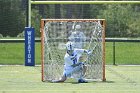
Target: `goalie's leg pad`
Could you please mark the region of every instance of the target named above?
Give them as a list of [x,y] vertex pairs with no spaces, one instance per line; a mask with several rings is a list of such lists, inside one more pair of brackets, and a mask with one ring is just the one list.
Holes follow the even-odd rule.
[[[81,63],[79,66],[68,69],[65,69],[64,74],[66,77],[73,77],[74,73],[75,74],[79,75],[77,74],[82,73],[84,63],[83,62],[79,62]],[[79,76],[78,75],[78,77],[79,77]]]

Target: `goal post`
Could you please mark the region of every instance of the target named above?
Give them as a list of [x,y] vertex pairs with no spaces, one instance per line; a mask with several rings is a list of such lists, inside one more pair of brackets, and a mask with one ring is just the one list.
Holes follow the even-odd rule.
[[[81,31],[85,34],[86,38],[87,39],[83,42],[84,46],[83,47],[84,49],[93,50],[93,52],[91,56],[89,56],[85,63],[87,65],[87,69],[85,77],[87,80],[100,80],[104,81],[106,80],[105,75],[105,19],[42,19],[41,22],[41,50],[42,74],[42,81],[46,81],[52,79],[58,79],[62,76],[64,67],[63,65],[64,63],[64,56],[66,52],[65,45],[69,40],[70,35],[75,31],[75,28],[72,27],[78,24],[81,25]],[[85,54],[84,56],[82,60],[81,58],[81,61],[84,61],[86,58]]]
[[140,4],[140,1],[31,1],[31,4]]

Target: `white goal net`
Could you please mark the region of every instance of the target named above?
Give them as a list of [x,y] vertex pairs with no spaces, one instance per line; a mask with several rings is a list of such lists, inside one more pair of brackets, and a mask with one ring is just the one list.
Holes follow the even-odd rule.
[[[105,20],[103,19],[42,19],[41,22],[41,35],[42,55],[42,81],[53,80],[53,79],[57,80],[60,79],[63,73],[64,65],[64,58],[66,51],[65,45],[68,41],[72,41],[75,42],[75,47],[77,48],[81,48],[94,51],[93,52],[92,55],[91,55],[87,57],[84,53],[83,56],[80,60],[80,62],[85,62],[86,66],[87,64],[87,69],[86,73],[84,77],[85,79],[96,80],[105,80]],[[76,25],[80,25],[81,26],[77,29]],[[79,35],[79,36],[77,35],[78,33]]]

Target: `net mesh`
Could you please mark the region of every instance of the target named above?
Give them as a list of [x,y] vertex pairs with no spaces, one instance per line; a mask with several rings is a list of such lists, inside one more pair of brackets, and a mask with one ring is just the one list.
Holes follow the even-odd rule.
[[[85,63],[87,66],[87,70],[85,75],[84,78],[89,79],[99,79],[101,80],[103,76],[103,35],[104,29],[103,20],[64,20],[66,21],[58,20],[44,20],[43,23],[44,23],[43,38],[44,38],[43,45],[43,54],[44,58],[41,60],[44,60],[43,65],[43,79],[44,79],[43,81],[55,79],[60,79],[63,73],[64,65],[64,58],[66,51],[65,46],[66,42],[70,41],[70,39],[69,39],[72,34],[76,32],[76,28],[75,27],[76,25],[80,25],[81,26],[80,33],[81,31],[84,35],[84,39],[85,40],[81,41],[82,46],[81,48],[93,51],[91,55],[89,56],[88,56],[85,54],[83,54],[81,60],[80,58],[80,62],[85,62]],[[79,73],[74,73],[73,76],[78,77]],[[81,44],[79,42],[75,42],[78,44]]]

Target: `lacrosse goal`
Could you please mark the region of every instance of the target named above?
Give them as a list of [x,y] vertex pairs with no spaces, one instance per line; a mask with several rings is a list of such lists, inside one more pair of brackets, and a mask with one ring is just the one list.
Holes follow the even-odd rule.
[[76,30],[74,26],[78,24],[81,25],[81,31],[85,34],[86,38],[85,42],[84,40],[83,42],[84,46],[83,47],[84,49],[93,50],[93,54],[87,57],[84,55],[82,55],[86,57],[80,60],[86,60],[85,64],[87,65],[87,69],[85,77],[87,80],[100,80],[104,81],[106,80],[105,77],[105,20],[103,19],[42,19],[41,22],[41,49],[42,75],[42,81],[46,81],[52,79],[60,79],[63,73],[64,58],[65,52],[66,54],[65,43],[69,41],[69,37],[73,31],[74,32]]

